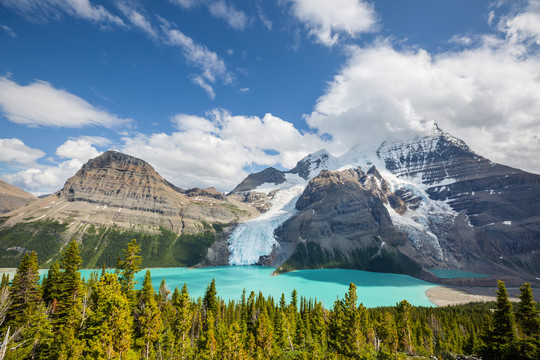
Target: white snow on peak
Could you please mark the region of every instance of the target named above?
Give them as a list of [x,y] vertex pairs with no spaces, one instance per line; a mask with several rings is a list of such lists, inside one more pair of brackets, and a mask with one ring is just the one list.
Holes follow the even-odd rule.
[[308,181],[319,175],[322,170],[328,170],[332,171],[338,168],[339,160],[331,154],[325,149],[322,149],[305,157],[304,160],[309,161],[309,170]]
[[335,157],[324,149],[308,155],[302,160],[310,165],[307,181],[295,174],[285,173],[286,181],[280,184],[264,183],[252,191],[267,194],[276,191],[271,201],[271,206],[268,211],[256,218],[239,225],[233,232],[228,240],[230,254],[229,265],[247,265],[256,264],[261,256],[270,255],[274,246],[279,246],[274,235],[274,230],[297,212],[295,204],[310,180],[317,176],[322,170],[337,171],[360,167],[365,173],[374,165],[388,184],[392,192],[399,190],[410,191],[414,197],[422,199],[417,209],[409,209],[403,214],[398,214],[388,203],[386,206],[394,225],[406,234],[416,247],[442,260],[444,255],[438,239],[431,229],[435,229],[437,224],[445,219],[454,218],[458,215],[446,201],[436,201],[431,199],[427,193],[428,188],[438,187],[441,192],[445,186],[453,183],[457,180],[447,177],[438,183],[426,185],[421,177],[422,169],[414,169],[418,175],[410,176],[408,169],[403,168],[394,173],[386,169],[385,158],[399,159],[411,152],[426,154],[436,150],[439,142],[443,139],[457,146],[468,150],[467,144],[460,140],[439,130],[431,136],[418,137],[406,142],[399,141],[383,143],[378,149],[355,146],[340,157]]
[[285,182],[277,185],[270,183],[264,183],[252,191],[268,194],[272,191],[277,190],[271,201],[271,206],[269,210],[260,216],[256,218],[241,224],[234,230],[228,240],[230,254],[229,259],[229,265],[249,265],[256,264],[261,256],[270,255],[274,246],[279,246],[274,235],[274,230],[297,212],[295,206],[298,199],[307,185],[307,181],[297,175],[287,173]]

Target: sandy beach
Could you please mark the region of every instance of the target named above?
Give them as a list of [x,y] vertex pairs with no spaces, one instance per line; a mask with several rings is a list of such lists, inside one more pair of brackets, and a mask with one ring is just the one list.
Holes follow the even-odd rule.
[[[497,288],[493,287],[460,287],[436,286],[426,291],[426,294],[433,303],[438,306],[449,306],[463,304],[473,302],[487,302],[496,300],[496,292]],[[520,294],[519,288],[508,288],[509,300],[515,302],[519,301],[518,295]],[[533,293],[535,299],[540,299],[540,291],[536,288]]]

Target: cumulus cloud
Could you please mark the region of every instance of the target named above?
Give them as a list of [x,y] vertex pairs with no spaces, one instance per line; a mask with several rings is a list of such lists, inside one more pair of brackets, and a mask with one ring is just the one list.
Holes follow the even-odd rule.
[[81,168],[84,163],[77,159],[72,159],[63,162],[55,166],[48,166],[34,167],[12,174],[4,175],[3,179],[9,183],[22,188],[27,191],[37,196],[54,192],[61,189],[68,178],[72,176]]
[[324,146],[323,140],[313,134],[302,134],[290,123],[269,114],[261,118],[254,116],[235,116],[224,110],[212,110],[204,117],[180,114],[171,119],[177,131],[168,134],[164,133],[150,135],[140,134],[134,137],[124,137],[122,151],[147,160],[168,180],[177,185],[185,188],[215,186],[224,191],[233,189],[247,174],[242,168],[256,164],[270,166],[280,164],[285,167],[293,167],[300,158]]
[[31,20],[44,21],[51,19],[58,19],[64,14],[87,20],[96,23],[108,25],[124,26],[123,22],[118,16],[114,15],[101,5],[94,5],[88,0],[2,0],[2,4]]
[[11,139],[0,139],[0,162],[4,162],[10,164],[19,164],[26,165],[35,163],[36,160],[46,155],[44,152],[38,149],[31,148],[24,144],[24,142],[16,138]]
[[[517,13],[519,14],[505,16],[501,19],[498,25],[499,30],[505,32],[508,40],[511,45],[520,45],[530,43],[537,45],[540,45],[540,0],[530,0],[524,11]],[[527,47],[520,46],[520,50],[525,50]]]
[[486,37],[480,46],[455,52],[447,52],[433,55],[424,50],[397,50],[390,42],[380,42],[365,48],[351,47],[348,62],[329,84],[325,94],[318,99],[314,111],[306,117],[307,123],[321,133],[328,133],[343,150],[356,144],[374,145],[389,137],[401,138],[431,132],[435,121],[445,130],[461,138],[479,153],[495,161],[534,171],[540,171],[540,162],[536,155],[540,150],[540,59],[535,56],[514,56],[503,41]]
[[305,25],[311,36],[315,37],[318,42],[326,46],[332,46],[336,44],[341,36],[344,35],[355,37],[361,33],[370,32],[376,28],[377,20],[376,14],[372,4],[359,0],[335,0],[331,1],[323,0],[289,0],[292,4],[292,14]]
[[63,144],[57,148],[56,153],[59,156],[63,158],[74,159],[80,160],[81,162],[85,162],[92,158],[99,156],[101,154],[92,144],[91,139],[85,138],[87,139],[72,140],[68,140]]
[[56,150],[56,155],[65,160],[59,162],[53,165],[44,165],[34,162],[39,158],[43,157],[45,153],[39,150],[30,148],[17,139],[0,139],[0,162],[17,163],[27,165],[27,169],[12,174],[4,175],[3,178],[10,183],[20,187],[36,195],[49,194],[61,189],[67,179],[75,174],[88,160],[102,154],[94,146],[104,146],[110,144],[109,140],[105,138],[97,136],[84,136],[77,139],[68,140],[61,145]]
[[12,122],[29,126],[48,126],[77,128],[85,126],[102,126],[110,128],[127,124],[132,120],[121,118],[106,111],[93,106],[81,98],[62,89],[57,89],[47,82],[38,80],[26,86],[20,85],[6,77],[0,77],[0,106],[5,116]]

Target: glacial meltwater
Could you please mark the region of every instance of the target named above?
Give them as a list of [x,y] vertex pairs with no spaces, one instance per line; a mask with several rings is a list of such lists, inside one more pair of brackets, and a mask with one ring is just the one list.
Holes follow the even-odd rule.
[[[382,273],[377,273],[355,270],[336,269],[304,270],[273,276],[274,267],[248,266],[224,266],[197,269],[181,268],[156,268],[150,269],[155,290],[157,291],[163,278],[171,292],[176,286],[180,289],[186,282],[191,297],[195,298],[203,295],[211,279],[215,279],[218,296],[226,301],[240,299],[244,288],[248,297],[252,290],[257,294],[260,290],[266,296],[270,295],[278,302],[283,292],[286,298],[289,302],[291,293],[295,288],[300,296],[315,299],[322,302],[324,306],[328,308],[332,307],[337,298],[342,299],[347,291],[351,282],[356,285],[359,302],[368,307],[391,306],[404,299],[408,300],[412,305],[423,306],[433,306],[426,295],[426,290],[436,285],[405,275]],[[136,275],[137,287],[140,289],[146,270],[142,270]],[[88,279],[92,270],[81,270],[82,276]]]

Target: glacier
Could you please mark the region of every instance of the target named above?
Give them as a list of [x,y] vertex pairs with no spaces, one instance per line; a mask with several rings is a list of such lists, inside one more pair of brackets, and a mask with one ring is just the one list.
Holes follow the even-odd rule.
[[[270,208],[267,212],[254,219],[239,225],[228,239],[230,265],[249,265],[258,263],[261,256],[270,255],[274,247],[279,246],[273,231],[296,213],[295,204],[310,180],[317,176],[323,170],[338,171],[360,167],[362,171],[366,171],[374,165],[394,193],[398,189],[409,191],[422,201],[416,209],[409,208],[404,214],[399,214],[388,204],[386,206],[393,224],[406,234],[415,247],[429,253],[439,260],[443,259],[443,251],[437,235],[434,233],[442,219],[455,218],[458,214],[453,210],[448,201],[431,199],[427,193],[428,188],[439,187],[440,192],[447,185],[454,183],[456,179],[449,177],[427,184],[422,177],[422,173],[428,165],[421,157],[426,153],[433,152],[441,138],[459,147],[467,148],[462,141],[440,131],[433,136],[418,137],[404,145],[399,142],[385,142],[377,149],[367,149],[360,146],[355,146],[339,157],[334,157],[324,149],[308,155],[302,161],[307,166],[304,178],[291,172],[284,173],[286,181],[278,185],[271,183],[264,183],[252,191],[268,194],[275,191]],[[385,160],[407,158],[407,152],[414,152],[420,155],[419,164],[412,169],[401,167],[392,171],[387,168]]]
[[297,212],[295,204],[307,185],[307,181],[296,174],[285,174],[286,180],[284,183],[277,185],[270,183],[265,183],[251,191],[264,193],[268,195],[271,191],[276,191],[271,201],[271,205],[270,209],[260,216],[256,218],[241,224],[234,230],[228,240],[229,255],[229,265],[252,265],[257,263],[261,256],[266,256],[271,254],[274,246],[279,246],[274,235],[274,230]]

